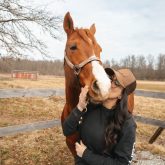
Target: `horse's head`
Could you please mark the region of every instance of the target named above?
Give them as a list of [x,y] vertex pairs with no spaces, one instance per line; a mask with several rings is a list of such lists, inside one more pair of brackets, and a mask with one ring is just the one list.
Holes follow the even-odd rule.
[[88,85],[89,87],[89,95],[91,100],[96,102],[101,101],[107,98],[110,88],[111,85],[110,80],[106,74],[100,60],[100,53],[102,50],[100,46],[97,42],[94,36],[96,30],[94,24],[89,28],[91,29],[82,29],[74,28],[73,20],[68,12],[65,16],[64,20],[64,24],[63,24],[65,32],[67,33],[67,39],[65,51],[65,61],[68,67],[72,69],[74,73],[78,78],[81,85],[82,86]]

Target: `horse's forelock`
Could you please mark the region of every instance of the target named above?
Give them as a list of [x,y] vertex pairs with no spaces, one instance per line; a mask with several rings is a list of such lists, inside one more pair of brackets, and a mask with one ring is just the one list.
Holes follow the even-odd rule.
[[92,41],[94,43],[95,42],[94,38],[90,32],[89,29],[84,29],[80,28],[82,29],[76,29],[76,31],[82,39],[90,45]]

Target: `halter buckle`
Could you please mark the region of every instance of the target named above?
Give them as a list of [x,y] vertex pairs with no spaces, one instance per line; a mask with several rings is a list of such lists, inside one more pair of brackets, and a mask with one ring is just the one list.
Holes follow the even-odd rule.
[[73,66],[74,74],[79,75],[80,71],[81,73],[81,68],[77,65],[75,65]]

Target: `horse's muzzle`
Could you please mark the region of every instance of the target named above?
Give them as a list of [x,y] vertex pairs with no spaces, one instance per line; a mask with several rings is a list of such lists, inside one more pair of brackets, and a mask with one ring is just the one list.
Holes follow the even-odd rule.
[[109,94],[109,92],[107,92],[107,93],[103,95],[101,92],[101,88],[100,90],[97,80],[93,81],[91,85],[91,89],[89,90],[88,97],[90,101],[96,104],[102,103],[104,101],[108,98]]
[[98,94],[96,95],[100,94],[100,89],[98,85],[97,80],[94,80],[92,83],[91,88],[95,94]]

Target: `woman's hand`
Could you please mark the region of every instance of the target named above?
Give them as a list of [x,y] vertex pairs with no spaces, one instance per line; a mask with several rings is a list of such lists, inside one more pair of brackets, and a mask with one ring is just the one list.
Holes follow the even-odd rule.
[[87,86],[83,87],[85,88],[81,88],[81,92],[79,96],[79,101],[77,107],[80,111],[83,111],[86,107],[88,102],[87,99],[87,94],[89,90],[89,87]]
[[76,151],[78,156],[81,157],[82,157],[82,156],[84,152],[87,147],[84,145],[82,141],[79,142],[81,143],[76,142],[75,145]]

